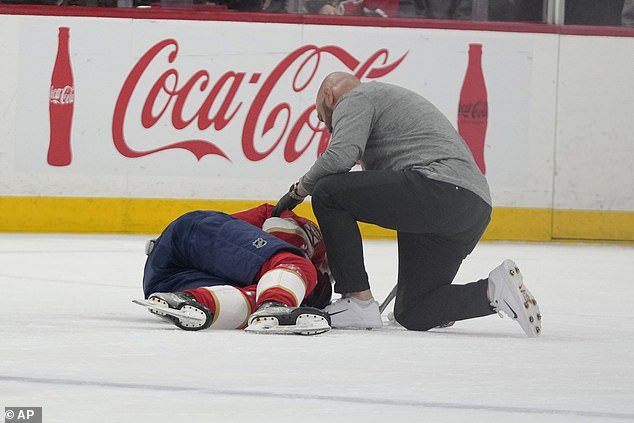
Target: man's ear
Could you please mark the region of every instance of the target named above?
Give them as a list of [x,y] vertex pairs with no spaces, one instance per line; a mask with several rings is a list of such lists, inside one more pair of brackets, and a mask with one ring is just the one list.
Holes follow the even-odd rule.
[[331,87],[325,87],[324,90],[324,97],[326,105],[331,109],[334,108],[336,101],[334,93]]

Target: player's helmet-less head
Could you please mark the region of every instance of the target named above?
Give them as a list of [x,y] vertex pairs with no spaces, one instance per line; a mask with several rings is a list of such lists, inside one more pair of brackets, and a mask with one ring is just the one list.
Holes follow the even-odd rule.
[[308,219],[295,216],[293,217],[272,217],[267,219],[262,226],[263,230],[301,249],[318,270],[329,272],[329,267],[327,261],[325,246],[321,232],[319,228],[315,223]]
[[301,249],[309,259],[312,259],[315,251],[315,245],[321,238],[315,240],[311,240],[311,236],[292,218],[271,217],[264,222],[262,229],[274,236],[281,239],[286,242]]

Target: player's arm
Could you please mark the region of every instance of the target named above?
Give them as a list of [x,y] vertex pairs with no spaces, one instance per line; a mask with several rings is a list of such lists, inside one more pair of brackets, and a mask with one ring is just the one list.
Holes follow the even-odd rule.
[[253,208],[231,214],[235,217],[241,220],[251,224],[257,227],[262,228],[265,221],[269,218],[274,207],[270,204],[266,203]]

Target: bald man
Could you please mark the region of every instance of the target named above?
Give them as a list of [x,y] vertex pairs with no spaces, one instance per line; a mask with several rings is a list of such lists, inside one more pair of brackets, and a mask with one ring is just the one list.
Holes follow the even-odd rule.
[[[330,315],[332,328],[380,328],[383,323],[378,304],[373,297],[364,264],[362,241],[357,222],[366,222],[397,231],[399,268],[394,316],[397,322],[411,330],[426,330],[452,322],[503,312],[518,322],[528,336],[537,336],[541,330],[541,315],[534,298],[524,285],[518,267],[507,259],[485,278],[463,285],[451,284],[463,260],[475,247],[490,221],[491,199],[487,182],[477,166],[467,145],[444,115],[433,105],[419,94],[398,86],[379,82],[362,83],[350,73],[336,72],[325,77],[316,95],[316,108],[319,120],[331,131],[331,143],[309,170],[278,202],[273,215],[293,208],[308,195],[312,195],[312,206],[322,232],[335,285],[334,290],[343,296],[325,309]],[[349,172],[358,160],[364,171]]]

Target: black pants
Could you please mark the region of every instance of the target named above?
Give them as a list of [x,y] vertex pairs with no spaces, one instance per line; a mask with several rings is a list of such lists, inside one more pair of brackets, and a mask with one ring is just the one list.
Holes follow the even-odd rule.
[[464,258],[474,249],[490,220],[491,207],[474,193],[452,185],[430,179],[415,171],[364,171],[331,175],[320,180],[313,191],[312,205],[325,241],[329,264],[335,281],[335,292],[346,293],[369,289],[368,277],[364,266],[362,241],[357,221],[369,223],[397,231],[399,263],[395,319],[406,328],[414,330],[428,330],[443,322],[460,320],[492,314],[487,295],[487,279],[462,285],[451,284]]

